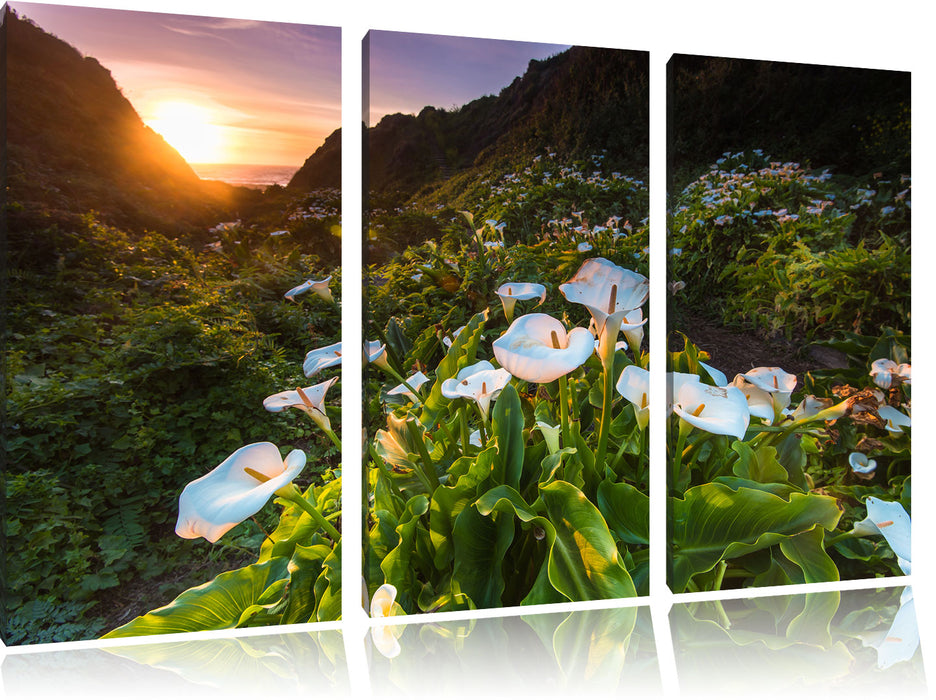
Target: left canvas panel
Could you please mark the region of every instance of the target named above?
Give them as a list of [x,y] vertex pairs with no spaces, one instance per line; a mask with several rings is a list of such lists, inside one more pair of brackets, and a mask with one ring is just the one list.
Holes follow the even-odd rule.
[[4,371],[5,529],[2,632],[5,645],[16,645],[336,620],[340,615],[340,299],[340,30],[332,27],[19,3],[2,8],[6,124],[4,160]]

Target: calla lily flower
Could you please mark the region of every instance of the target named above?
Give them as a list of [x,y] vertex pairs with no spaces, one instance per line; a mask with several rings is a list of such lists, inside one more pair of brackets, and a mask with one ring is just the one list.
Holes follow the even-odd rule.
[[310,387],[293,391],[285,391],[269,396],[263,401],[263,405],[266,410],[272,412],[280,412],[286,408],[296,408],[305,412],[323,429],[330,431],[331,426],[325,410],[324,399],[329,388],[338,381],[338,377],[334,377],[326,381]]
[[737,387],[745,396],[748,406],[751,415],[763,419],[767,425],[772,425],[775,416],[773,399],[771,394],[761,389],[757,386],[745,380],[743,375],[738,374],[732,382],[731,386]]
[[[397,589],[391,584],[385,583],[377,589],[371,601],[370,608],[370,614],[372,618],[388,618],[402,613],[402,609],[396,601]],[[397,640],[404,630],[402,626],[390,626],[378,625],[371,629],[372,640],[380,653],[387,658],[394,658],[400,654],[401,649]]]
[[744,395],[736,386],[716,387],[697,382],[685,381],[674,395],[673,411],[686,423],[710,433],[735,436],[739,440],[743,439],[750,420],[750,412]]
[[[757,367],[735,378],[735,382],[740,376],[745,381],[768,395],[772,403],[774,415],[780,415],[784,409],[788,407],[791,395],[797,384],[796,376],[786,372],[778,367]],[[773,422],[771,417],[767,422]]]
[[365,364],[369,363],[384,369],[388,368],[389,364],[385,345],[377,341],[367,341],[365,345],[364,356],[364,360]]
[[472,399],[477,403],[485,419],[488,415],[490,402],[495,399],[511,379],[511,374],[504,368],[495,369],[488,361],[482,361],[459,371],[455,377],[447,379],[441,384],[441,392],[444,397],[451,399],[463,398]]
[[303,365],[303,370],[306,377],[310,378],[322,370],[328,368],[335,366],[340,365],[342,360],[342,345],[340,341],[337,343],[310,351],[306,356]]
[[899,383],[910,383],[911,367],[909,364],[898,364],[890,359],[882,358],[872,362],[871,369],[869,373],[874,383],[883,389],[890,389],[895,381]]
[[514,376],[524,381],[539,383],[547,383],[567,374],[583,364],[594,351],[594,337],[586,328],[575,328],[567,333],[563,324],[558,320],[546,314],[536,313],[525,315],[515,320],[501,337],[493,342],[494,355],[502,367]]
[[852,452],[849,456],[849,465],[854,472],[861,475],[873,474],[876,468],[876,460],[868,458],[864,453],[858,452]]
[[912,589],[908,586],[902,593],[900,599],[900,606],[889,629],[875,640],[870,642],[863,640],[863,644],[874,647],[878,655],[877,667],[884,670],[897,663],[912,659],[918,649],[920,641]]
[[495,292],[500,297],[508,323],[513,320],[513,312],[515,305],[518,300],[527,300],[539,297],[539,301],[538,305],[542,304],[546,297],[546,289],[544,285],[536,283],[517,283],[509,282],[501,285]]
[[725,374],[719,370],[700,361],[699,364],[708,374],[714,382],[716,386],[725,386],[728,384],[727,379]]
[[179,501],[179,513],[175,531],[181,537],[191,539],[202,537],[213,543],[229,530],[261,509],[273,494],[290,484],[306,465],[306,454],[300,450],[292,450],[284,460],[276,446],[268,441],[248,445],[237,450],[209,473],[189,483],[182,491]]
[[295,296],[310,290],[314,293],[327,301],[334,303],[333,297],[329,288],[329,284],[332,277],[330,276],[322,280],[315,281],[309,280],[291,289],[284,294],[285,298],[295,302]]
[[701,383],[701,378],[697,375],[692,373],[670,372],[667,375],[667,414],[673,413],[674,398],[679,392],[682,386],[686,383]]
[[599,355],[604,359],[611,357],[619,328],[626,315],[643,304],[649,296],[649,280],[642,275],[618,266],[603,258],[592,258],[585,261],[573,277],[559,288],[568,301],[586,306],[595,322],[600,343]]
[[882,535],[898,559],[898,564],[905,575],[910,575],[911,569],[911,519],[909,515],[899,502],[891,502],[882,500],[875,497],[868,497],[865,502],[867,513],[866,518],[853,526],[852,533],[859,535]]
[[798,420],[810,418],[822,411],[833,406],[833,400],[828,398],[819,398],[813,395],[806,395],[792,412],[791,416],[794,420]]
[[638,426],[641,430],[647,427],[649,419],[648,395],[649,391],[649,379],[650,375],[648,371],[636,365],[628,365],[622,372],[616,384],[617,391],[634,406]]
[[[407,417],[398,417],[391,413],[387,419],[388,430],[381,429],[376,431],[376,451],[385,462],[404,469],[417,469],[417,464],[409,457],[418,455],[420,449],[413,442],[407,426]],[[424,444],[430,453],[433,448],[431,439],[427,436]]]
[[901,433],[903,426],[911,427],[911,422],[910,418],[900,411],[890,406],[884,405],[877,410],[879,415],[885,422],[885,427],[888,432]]
[[[406,379],[406,384],[417,390],[430,379],[422,372],[417,372]],[[419,398],[402,383],[387,391],[387,395],[398,395],[407,396],[415,401]]]

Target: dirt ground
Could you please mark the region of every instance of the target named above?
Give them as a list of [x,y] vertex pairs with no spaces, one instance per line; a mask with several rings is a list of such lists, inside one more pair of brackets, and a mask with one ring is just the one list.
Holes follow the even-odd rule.
[[[700,315],[687,314],[670,322],[670,329],[682,332],[697,346],[712,357],[708,364],[724,372],[730,382],[737,373],[743,373],[755,367],[780,367],[787,372],[797,375],[802,380],[803,374],[811,370],[846,367],[847,363],[844,355],[834,350],[790,342],[783,338],[767,338],[754,331],[743,331],[726,328],[713,320]],[[671,333],[668,339],[669,351],[683,350],[683,340],[677,333]]]

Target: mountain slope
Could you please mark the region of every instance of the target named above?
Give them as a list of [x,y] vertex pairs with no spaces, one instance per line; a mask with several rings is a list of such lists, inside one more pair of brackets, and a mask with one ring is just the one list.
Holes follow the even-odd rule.
[[210,221],[229,200],[231,188],[203,183],[176,151],[144,123],[117,86],[109,71],[91,57],[84,57],[75,49],[7,8],[3,29],[7,38],[5,92],[7,107],[7,132],[9,197],[17,211],[60,218],[94,209],[112,223],[134,227],[183,224]]
[[[483,96],[453,111],[426,106],[418,115],[390,114],[366,131],[365,152],[370,193],[393,193],[405,199],[428,185],[434,187],[450,179],[453,175],[523,162],[548,148],[555,151],[562,162],[591,155],[605,149],[609,163],[628,173],[644,174],[648,167],[648,53],[595,48],[575,47],[548,59],[530,62],[526,72],[495,96]],[[328,159],[337,158],[341,143],[334,139],[334,149],[322,148],[307,160],[302,170],[328,172]]]

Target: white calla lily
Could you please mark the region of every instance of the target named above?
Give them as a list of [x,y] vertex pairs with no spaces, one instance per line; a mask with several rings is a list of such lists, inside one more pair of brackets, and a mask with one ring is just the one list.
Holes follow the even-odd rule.
[[517,318],[503,335],[493,342],[494,355],[502,367],[514,376],[524,381],[539,383],[547,383],[566,375],[583,364],[594,351],[594,337],[586,328],[575,328],[568,332],[560,321],[546,314],[534,313]]
[[674,372],[667,372],[667,414],[672,414],[675,397],[685,383],[701,383],[701,378],[697,375],[692,373]]
[[746,380],[743,375],[737,374],[730,385],[739,389],[745,396],[749,409],[751,415],[763,419],[768,426],[773,423],[775,415],[774,404],[772,395]]
[[891,406],[886,405],[878,408],[878,414],[885,422],[885,427],[888,432],[901,433],[904,426],[908,428],[911,427],[911,421],[909,417],[897,409]]
[[868,458],[863,452],[851,452],[848,459],[851,469],[856,473],[862,475],[873,474],[876,469],[876,460]]
[[338,381],[338,377],[334,377],[326,381],[313,386],[294,390],[281,392],[268,397],[263,401],[263,405],[266,410],[272,412],[280,412],[286,408],[295,408],[305,412],[321,427],[327,431],[331,431],[331,426],[325,410],[324,399],[329,388]]
[[229,530],[261,509],[273,494],[290,484],[306,464],[306,454],[300,450],[293,450],[283,459],[278,448],[268,441],[248,445],[237,450],[209,473],[189,483],[182,491],[179,501],[179,513],[175,531],[181,537],[191,539],[202,537],[213,543]]
[[786,372],[778,367],[756,367],[739,376],[745,381],[770,396],[775,416],[780,414],[789,406],[790,398],[797,384],[796,376]]
[[507,282],[499,287],[495,293],[500,297],[508,323],[513,320],[513,312],[516,302],[520,300],[527,300],[539,298],[538,306],[542,304],[546,297],[546,289],[544,285],[536,283],[521,283]]
[[649,421],[649,405],[648,401],[649,385],[649,371],[635,365],[628,365],[622,372],[616,384],[617,391],[634,406],[637,423],[640,429],[645,429]]
[[415,402],[418,398],[406,385],[417,390],[430,379],[422,372],[417,372],[406,379],[406,384],[400,384],[387,391],[387,395],[400,395],[408,397]]
[[750,413],[744,394],[735,386],[715,387],[698,382],[684,381],[674,396],[673,411],[685,422],[709,433],[734,436],[739,440],[743,439],[750,420]]
[[340,365],[342,360],[342,344],[340,341],[334,344],[313,350],[307,353],[303,365],[303,370],[306,377],[310,378],[324,369]]
[[872,362],[869,374],[876,385],[883,389],[889,389],[896,383],[909,383],[911,378],[911,366],[908,364],[899,364],[887,358],[881,358]]
[[898,564],[905,575],[909,575],[911,571],[911,519],[909,515],[900,503],[887,501],[874,497],[868,497],[865,502],[867,513],[866,518],[853,526],[852,533],[858,535],[882,535],[898,559]]
[[366,341],[364,352],[364,360],[365,364],[369,363],[381,368],[385,369],[389,367],[389,363],[387,355],[387,351],[385,345],[379,341]]
[[444,397],[451,399],[465,398],[474,400],[478,405],[485,419],[487,418],[491,401],[495,399],[512,378],[510,373],[503,368],[495,369],[488,361],[482,361],[458,372],[457,376],[445,380],[441,386],[441,392]]
[[[389,618],[401,613],[403,609],[396,603],[397,589],[391,584],[385,583],[379,587],[372,598],[369,611],[371,618]],[[387,658],[394,658],[402,652],[397,638],[403,634],[403,626],[394,626],[378,625],[371,628],[371,635],[375,646],[381,654]]]
[[645,276],[618,266],[603,258],[591,258],[586,260],[572,278],[558,288],[569,302],[582,304],[588,309],[596,324],[599,338],[602,342],[602,358],[609,347],[613,347],[620,325],[627,313],[642,306],[649,296],[649,281]]
[[285,298],[295,302],[295,297],[307,291],[311,291],[327,301],[334,303],[334,299],[328,285],[333,277],[329,276],[323,280],[309,280],[291,289],[284,294]]

